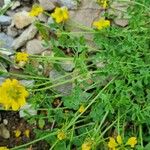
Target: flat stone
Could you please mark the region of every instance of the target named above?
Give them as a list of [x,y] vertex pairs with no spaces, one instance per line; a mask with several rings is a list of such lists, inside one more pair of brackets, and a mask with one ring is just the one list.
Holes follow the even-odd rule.
[[12,20],[15,26],[19,29],[21,29],[29,25],[35,20],[34,17],[29,16],[29,13],[25,11],[20,12],[16,13],[13,17],[13,20]]
[[55,5],[49,0],[39,0],[40,5],[45,9],[43,10],[52,11],[55,7]]
[[76,0],[57,0],[57,1],[61,6],[65,6],[69,9],[77,9],[78,3]]
[[114,21],[115,24],[122,27],[126,27],[127,26],[129,22],[128,19],[119,18],[121,19],[117,18],[115,18]]
[[[59,93],[63,95],[69,95],[71,92],[73,87],[73,83],[71,82],[67,82],[69,83],[65,83],[57,86],[53,88],[55,90]],[[67,80],[69,80],[73,77],[69,76],[68,76],[62,79],[59,79],[60,78],[63,76],[61,73],[54,69],[49,72],[49,77],[52,81],[57,79],[59,80],[53,82],[53,84],[58,84]]]
[[12,46],[15,50],[21,47],[29,40],[33,39],[37,32],[37,28],[33,25],[31,25],[25,30],[24,31],[18,38],[16,38],[12,44]]
[[32,40],[27,42],[26,47],[26,52],[29,54],[40,54],[47,49],[44,47],[43,48],[42,41],[35,39]]
[[11,49],[12,47],[11,46],[14,40],[11,36],[9,36],[4,33],[0,33],[0,48]]
[[0,25],[2,25],[7,26],[11,24],[11,20],[12,20],[10,16],[0,15]]

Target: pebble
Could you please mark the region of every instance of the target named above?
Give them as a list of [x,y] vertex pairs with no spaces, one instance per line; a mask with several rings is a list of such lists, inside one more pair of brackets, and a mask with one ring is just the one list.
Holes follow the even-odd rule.
[[19,12],[14,15],[12,20],[15,26],[19,29],[21,29],[29,25],[35,20],[34,17],[29,16],[29,13],[26,11],[21,11],[23,12]]
[[11,24],[11,20],[12,20],[10,16],[2,15],[0,15],[0,25],[7,26]]
[[12,44],[12,46],[15,50],[21,47],[21,46],[25,45],[25,43],[29,40],[33,39],[37,32],[37,28],[33,25],[31,25],[26,29],[25,29],[21,35],[17,38],[16,38]]
[[40,54],[47,49],[44,47],[43,48],[42,41],[35,39],[32,40],[27,42],[26,47],[26,52],[29,54],[34,54],[32,55],[36,54]]
[[[11,49],[12,47],[11,46],[14,40],[11,36],[9,36],[4,33],[0,33],[0,48]],[[9,49],[9,51],[10,51],[10,50]]]
[[49,0],[39,0],[40,5],[45,9],[43,10],[52,11],[55,7],[55,5]]
[[73,70],[75,66],[75,64],[71,61],[66,61],[61,63],[61,67],[66,71],[69,72]]
[[10,133],[6,127],[2,122],[0,125],[0,136],[5,139],[9,139],[10,137]]
[[7,119],[3,119],[3,124],[6,125],[8,124],[8,120]]

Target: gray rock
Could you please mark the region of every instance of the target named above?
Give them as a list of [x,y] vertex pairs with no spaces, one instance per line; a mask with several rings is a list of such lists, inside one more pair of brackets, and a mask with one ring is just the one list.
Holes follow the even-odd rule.
[[126,27],[127,26],[129,22],[128,19],[120,18],[115,18],[114,21],[115,24],[122,27]]
[[45,15],[41,13],[41,15],[40,13],[38,17],[39,21],[46,23],[48,19],[49,18]]
[[18,1],[15,1],[12,6],[11,9],[12,10],[14,10],[20,6],[22,4]]
[[11,17],[10,16],[0,15],[0,25],[2,25],[7,26],[11,24]]
[[13,17],[13,20],[12,20],[15,26],[19,29],[21,29],[29,25],[35,20],[34,17],[29,16],[29,13],[27,11],[24,11],[16,13]]
[[2,122],[0,125],[0,136],[5,139],[9,139],[10,137],[10,133],[6,127]]
[[20,80],[20,83],[26,87],[31,87],[29,88],[33,87],[33,86],[35,82],[34,80]]
[[32,116],[37,115],[37,110],[34,109],[30,104],[26,103],[27,104],[22,107],[21,108],[19,112],[19,115],[21,118],[27,116],[27,115],[31,115]]
[[55,5],[49,0],[39,0],[40,5],[45,9],[43,10],[52,11],[55,7]]
[[65,6],[69,9],[77,9],[78,4],[77,0],[57,0],[58,2],[61,6]]
[[35,39],[32,40],[27,42],[26,47],[26,52],[29,54],[40,54],[47,49],[44,47],[43,48],[42,41]]
[[7,35],[10,35],[12,37],[16,37],[18,34],[18,30],[12,25],[10,25],[7,29]]
[[[71,82],[67,82],[69,83],[65,83],[54,87],[53,89],[57,91],[59,93],[63,95],[69,95],[71,92],[73,87],[73,83]],[[49,74],[50,79],[53,81],[54,80],[56,80],[56,81],[53,82],[53,85],[58,84],[67,80],[71,80],[72,77],[70,76],[68,76],[62,79],[60,79],[63,75],[59,72],[55,70],[51,70]],[[58,79],[57,81],[56,79]]]
[[0,0],[0,6],[1,8],[4,4],[4,0]]
[[9,36],[4,33],[0,33],[0,48],[2,48],[11,49],[12,47],[11,46],[14,40],[13,38]]
[[75,66],[75,64],[71,61],[64,61],[66,62],[62,62],[61,66],[65,71],[69,71],[68,72],[73,70]]
[[49,17],[47,23],[49,25],[54,23],[54,21],[52,17]]
[[30,26],[25,30],[24,31],[18,38],[16,38],[12,44],[12,46],[15,50],[19,48],[24,45],[27,41],[32,39],[33,37],[34,39],[34,35],[35,36],[37,32],[37,28],[33,25]]

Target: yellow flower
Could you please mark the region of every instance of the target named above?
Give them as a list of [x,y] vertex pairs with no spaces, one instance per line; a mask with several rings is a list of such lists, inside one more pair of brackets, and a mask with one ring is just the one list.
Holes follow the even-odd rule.
[[116,148],[118,145],[115,140],[114,138],[110,137],[109,139],[108,146],[110,149],[115,150],[116,150]]
[[108,0],[97,0],[97,1],[105,10],[107,8],[108,4]]
[[51,14],[52,18],[54,18],[57,23],[60,23],[65,21],[68,20],[69,16],[68,9],[66,7],[62,7],[60,8],[56,7],[54,13]]
[[93,26],[94,26],[99,30],[101,30],[102,29],[110,26],[110,21],[108,20],[104,20],[106,19],[102,18],[98,21],[93,22]]
[[30,12],[29,11],[29,15],[33,17],[36,16],[37,16],[45,10],[40,6],[36,4],[35,6],[34,4]]
[[17,130],[14,131],[15,135],[16,139],[17,138],[21,135],[21,131],[17,129]]
[[0,150],[10,150],[6,147],[0,147]]
[[14,79],[10,80],[12,79],[6,79],[5,82],[2,83],[2,85],[0,85],[0,103],[6,110],[10,108],[15,111],[19,109],[20,107],[24,106],[26,102],[26,98],[27,98],[29,94],[26,90],[24,86],[20,84],[18,80]]
[[119,134],[117,137],[117,141],[120,146],[123,142],[122,141],[122,139],[120,135]]
[[31,130],[27,129],[24,131],[24,135],[28,138],[30,137],[30,131]]
[[81,113],[83,113],[85,110],[84,106],[82,105],[81,105],[78,111]]
[[91,142],[84,142],[82,145],[82,150],[91,150]]
[[137,143],[137,141],[136,137],[132,137],[130,138],[129,138],[126,144],[126,145],[130,145],[132,149],[133,148],[134,148]]
[[28,61],[28,59],[29,55],[27,53],[23,52],[17,52],[16,55],[16,59],[15,57],[17,63],[18,62],[23,62],[21,61],[26,62]]
[[57,138],[60,140],[62,140],[66,138],[66,135],[64,131],[59,131],[57,135]]

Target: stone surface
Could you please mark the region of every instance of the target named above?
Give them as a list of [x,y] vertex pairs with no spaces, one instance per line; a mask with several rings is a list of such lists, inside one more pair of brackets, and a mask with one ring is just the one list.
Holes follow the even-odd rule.
[[48,19],[48,17],[42,13],[41,14],[40,13],[38,17],[39,21],[46,23]]
[[55,7],[55,5],[49,0],[39,0],[40,5],[45,9],[43,10],[52,11]]
[[4,15],[0,15],[0,25],[2,25],[7,26],[11,24],[11,17],[9,16]]
[[[71,93],[73,86],[74,85],[70,82],[66,83],[65,83],[54,87],[53,89],[57,91],[59,93],[63,95],[69,95]],[[67,80],[70,80],[71,78],[71,76],[68,76],[62,79],[60,79],[63,75],[59,72],[58,71],[53,69],[53,70],[50,71],[49,76],[52,81],[54,80],[56,80],[56,81],[53,82],[53,85],[58,84]],[[59,79],[57,80],[55,79]]]
[[12,37],[9,36],[4,33],[0,33],[0,48],[2,48],[11,49],[12,47],[11,46],[13,42],[14,41]]
[[71,61],[66,61],[61,63],[61,66],[65,71],[69,72],[73,70],[75,66],[73,62]]
[[115,18],[114,21],[115,24],[122,27],[126,27],[127,26],[129,22],[128,23],[128,19],[120,19],[122,18],[118,19],[120,18]]
[[4,0],[0,0],[0,6],[1,8],[4,4]]
[[26,52],[29,54],[41,54],[45,49],[46,51],[46,48],[42,46],[42,42],[40,40],[34,39],[32,40],[27,42],[26,47]]
[[21,118],[27,116],[27,115],[31,115],[32,116],[37,115],[37,110],[34,109],[31,105],[27,103],[25,106],[21,107],[20,112],[19,110],[19,115]]
[[77,0],[57,0],[57,4],[58,2],[61,6],[65,6],[69,9],[77,9],[78,4]]
[[0,136],[5,139],[11,138],[10,137],[10,133],[6,127],[2,122],[0,125]]
[[49,17],[47,23],[48,25],[49,23],[49,25],[54,23],[54,21],[52,17]]
[[20,80],[20,83],[26,87],[31,87],[29,88],[33,87],[33,86],[35,82],[34,80]]
[[12,20],[15,26],[19,29],[21,29],[27,26],[33,22],[34,21],[34,17],[29,16],[29,13],[25,11],[20,12],[16,13],[13,17],[13,20]]
[[18,30],[12,25],[10,25],[7,29],[7,35],[10,35],[12,37],[16,37],[18,34]]
[[22,4],[18,1],[15,1],[12,6],[11,9],[12,10],[14,10],[20,6]]
[[12,47],[15,49],[17,49],[24,45],[27,41],[32,39],[33,37],[34,39],[34,35],[35,36],[37,32],[37,28],[33,25],[30,26],[25,30],[24,31],[18,38],[16,38],[12,44]]

